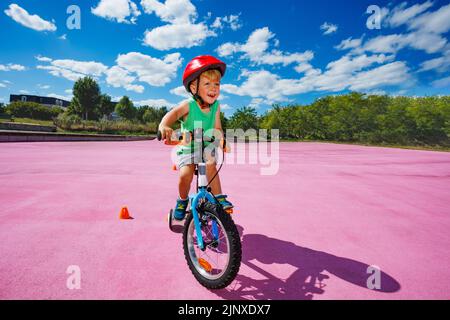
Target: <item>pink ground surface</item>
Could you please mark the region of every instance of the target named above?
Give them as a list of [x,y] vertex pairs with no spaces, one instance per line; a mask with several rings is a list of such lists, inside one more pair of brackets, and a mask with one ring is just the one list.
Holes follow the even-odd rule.
[[[232,286],[220,291],[209,291],[198,284],[188,269],[182,251],[181,235],[169,232],[164,216],[174,204],[176,196],[177,173],[170,170],[170,149],[156,141],[140,142],[106,142],[13,143],[0,145],[0,299],[415,299],[450,299],[450,153],[311,143],[288,143],[280,145],[280,169],[276,176],[261,176],[259,165],[227,165],[220,174],[224,189],[236,207],[234,217],[242,233],[243,263],[238,276]],[[369,290],[366,286],[369,265],[376,265],[382,270],[380,291]],[[69,290],[66,285],[69,265],[78,265],[81,271],[81,290]],[[118,220],[118,214],[123,205],[127,205],[134,220]]]

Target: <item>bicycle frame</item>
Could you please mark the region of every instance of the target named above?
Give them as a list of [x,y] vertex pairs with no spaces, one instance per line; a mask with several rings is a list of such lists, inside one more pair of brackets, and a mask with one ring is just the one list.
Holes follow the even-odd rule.
[[[197,207],[200,201],[200,200],[204,199],[213,203],[217,202],[213,195],[207,191],[207,187],[208,183],[206,175],[206,163],[200,163],[197,165],[198,171],[198,188],[197,193],[189,197],[191,202],[191,213],[193,217],[198,244],[201,250],[205,250],[205,246],[201,232],[199,217],[197,210]],[[218,240],[219,235],[218,234],[217,222],[212,220],[213,233],[215,240]]]
[[[193,195],[188,195],[191,203],[191,213],[193,216],[195,227],[195,231],[197,235],[197,239],[199,247],[203,251],[206,249],[202,234],[201,233],[201,227],[197,210],[197,206],[202,199],[204,199],[212,203],[216,203],[220,205],[213,195],[207,190],[209,183],[206,174],[206,165],[203,153],[205,149],[205,140],[203,135],[203,131],[201,128],[198,136],[194,132],[190,132],[192,138],[196,141],[201,143],[201,156],[202,161],[198,163],[196,167],[198,171],[197,182],[197,192]],[[215,241],[218,241],[219,235],[218,227],[217,222],[213,220],[212,223],[212,231]],[[161,138],[161,133],[162,132],[158,131],[157,136],[159,141]],[[214,143],[214,138],[209,141]],[[170,145],[178,145],[179,143],[172,144]],[[178,141],[181,137],[180,135]]]

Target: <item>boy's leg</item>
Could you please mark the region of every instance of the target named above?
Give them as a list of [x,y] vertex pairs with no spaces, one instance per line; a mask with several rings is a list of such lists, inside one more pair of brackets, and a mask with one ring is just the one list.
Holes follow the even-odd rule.
[[179,176],[179,195],[181,199],[188,199],[189,195],[190,187],[192,182],[195,169],[195,165],[191,164],[190,165],[186,165],[180,168],[179,171],[180,171]]
[[179,197],[177,200],[174,212],[173,213],[173,217],[177,220],[182,220],[185,218],[186,212],[189,202],[189,195],[190,185],[192,181],[194,172],[194,165],[184,165],[178,170],[180,171],[179,182]]
[[[206,164],[206,174],[209,182],[215,175],[216,175],[217,171],[216,163],[209,160]],[[212,192],[214,195],[221,194],[222,192],[221,184],[219,175],[217,175],[211,183],[210,187],[211,187]]]
[[[227,200],[227,196],[222,194],[222,190],[221,185],[219,174],[217,174],[217,175],[211,183],[210,185],[212,193],[214,194],[219,202],[225,210],[233,208],[233,204]],[[206,170],[208,181],[209,181],[216,175],[217,171],[217,165],[214,159],[209,159],[206,163]]]

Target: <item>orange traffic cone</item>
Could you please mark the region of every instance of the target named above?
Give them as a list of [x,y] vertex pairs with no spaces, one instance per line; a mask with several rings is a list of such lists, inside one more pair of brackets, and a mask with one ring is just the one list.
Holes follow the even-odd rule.
[[133,219],[130,215],[128,210],[127,207],[123,207],[120,212],[119,217],[121,219],[125,220],[129,219]]

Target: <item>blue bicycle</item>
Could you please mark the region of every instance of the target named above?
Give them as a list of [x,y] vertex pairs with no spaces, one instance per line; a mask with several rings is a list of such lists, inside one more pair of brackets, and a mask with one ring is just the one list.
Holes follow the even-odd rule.
[[[187,138],[177,134],[178,142],[165,144],[178,145],[180,140],[194,139],[194,142],[201,146],[202,161],[196,165],[195,173],[197,182],[197,189],[195,194],[189,196],[189,203],[183,229],[183,245],[185,257],[188,265],[193,274],[200,284],[209,289],[222,289],[228,286],[235,278],[239,270],[242,256],[241,241],[237,228],[231,216],[232,211],[225,211],[222,206],[212,193],[210,185],[222,168],[223,162],[215,175],[209,182],[206,175],[206,165],[203,154],[205,149],[205,142],[215,143],[214,137],[209,138],[201,131],[189,132]],[[168,217],[170,231],[181,232],[173,215],[173,210],[171,210]],[[162,140],[161,132],[158,131],[158,141]],[[222,150],[226,148],[224,139]]]

